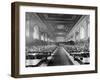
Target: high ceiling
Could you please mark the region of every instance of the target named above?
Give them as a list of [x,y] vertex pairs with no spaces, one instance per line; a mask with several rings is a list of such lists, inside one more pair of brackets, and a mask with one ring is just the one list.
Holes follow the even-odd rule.
[[81,17],[83,15],[79,15],[67,14],[56,14],[42,13],[37,13],[37,14],[41,19],[47,26],[50,31],[53,35],[53,36],[57,37],[62,36],[60,37],[65,37],[77,22]]

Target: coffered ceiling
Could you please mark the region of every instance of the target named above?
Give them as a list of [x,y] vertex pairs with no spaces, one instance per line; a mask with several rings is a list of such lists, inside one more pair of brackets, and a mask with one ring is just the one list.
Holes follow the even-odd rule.
[[77,15],[73,14],[75,15],[71,14],[56,14],[42,13],[37,13],[37,14],[43,22],[44,23],[47,25],[48,29],[53,35],[55,37],[60,37],[58,36],[64,37],[68,34],[73,27],[81,17],[83,15]]

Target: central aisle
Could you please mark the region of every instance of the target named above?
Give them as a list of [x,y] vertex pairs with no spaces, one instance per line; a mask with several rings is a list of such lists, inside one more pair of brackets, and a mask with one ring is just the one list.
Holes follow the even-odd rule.
[[56,52],[55,53],[53,61],[48,64],[48,66],[54,66],[67,65],[73,65],[73,64],[66,54],[66,52],[63,47],[59,46],[61,47],[58,47]]

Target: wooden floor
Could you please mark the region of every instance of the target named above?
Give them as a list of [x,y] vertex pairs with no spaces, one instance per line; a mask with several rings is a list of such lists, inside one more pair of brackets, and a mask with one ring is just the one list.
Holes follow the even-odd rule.
[[72,61],[70,60],[66,54],[66,53],[63,47],[58,47],[55,53],[53,61],[50,61],[48,65],[49,66],[54,66],[67,65],[73,65]]

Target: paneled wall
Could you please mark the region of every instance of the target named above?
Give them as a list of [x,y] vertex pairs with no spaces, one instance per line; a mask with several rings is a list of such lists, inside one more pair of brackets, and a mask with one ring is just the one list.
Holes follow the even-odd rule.
[[54,42],[54,38],[53,40],[52,35],[46,24],[42,21],[44,20],[41,20],[39,16],[35,13],[29,13],[27,12],[25,16],[26,16],[26,21],[25,19],[26,22],[25,29],[26,31],[25,32],[26,36],[25,34],[26,44],[26,46],[29,47],[33,46],[34,44],[38,45],[44,43],[42,42],[47,42],[45,43],[50,42]]
[[66,39],[66,41],[70,41],[71,40],[76,41],[85,40],[89,39],[90,35],[90,31],[89,30],[90,28],[89,15],[84,15],[86,16],[82,16],[81,18],[75,25],[67,36]]
[[46,26],[41,20],[35,13],[26,13],[26,27],[25,25],[26,30],[25,28],[26,32],[25,31],[26,35],[25,38],[26,36],[26,44],[27,46],[32,44],[34,40],[34,38],[37,39],[41,39],[40,33],[41,35],[43,31],[44,32],[47,31],[47,27]]

